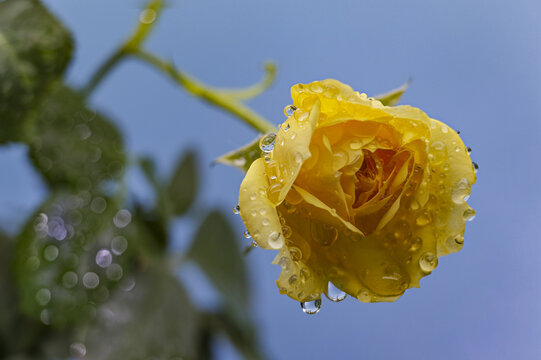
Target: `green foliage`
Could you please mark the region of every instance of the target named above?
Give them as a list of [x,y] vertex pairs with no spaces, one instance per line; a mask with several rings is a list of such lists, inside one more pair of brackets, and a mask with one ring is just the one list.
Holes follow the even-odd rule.
[[69,33],[38,1],[26,0],[7,0],[0,3],[0,144],[10,141],[20,141],[28,137],[31,130],[31,121],[36,112],[36,108],[53,84],[60,79],[70,60],[72,51],[72,40]]
[[178,163],[167,187],[167,193],[169,202],[171,205],[171,210],[174,215],[181,215],[188,209],[195,199],[197,194],[198,186],[200,180],[198,174],[196,153],[192,152],[188,152],[182,157]]
[[122,136],[114,124],[105,117],[89,109],[84,98],[72,89],[65,87],[61,87],[51,94],[40,109],[36,124],[36,134],[30,141],[30,158],[51,189],[57,189],[62,187],[96,189],[106,180],[118,180],[122,175],[126,160],[124,152]]
[[242,171],[246,172],[254,161],[259,158],[260,158],[262,153],[259,144],[261,137],[258,137],[248,144],[240,148],[221,156],[214,161],[236,167]]
[[191,247],[188,253],[188,257],[196,262],[216,288],[222,294],[226,306],[230,308],[241,316],[244,312],[248,301],[248,289],[246,272],[241,251],[233,231],[225,217],[220,211],[211,211],[200,225]]
[[404,93],[408,88],[411,82],[411,80],[409,80],[401,86],[386,93],[375,96],[374,98],[380,101],[383,105],[388,106],[393,106],[397,104]]

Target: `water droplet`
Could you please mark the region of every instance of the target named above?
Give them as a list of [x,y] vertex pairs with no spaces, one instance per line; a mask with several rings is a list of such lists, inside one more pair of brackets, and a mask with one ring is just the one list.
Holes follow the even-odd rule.
[[260,149],[264,152],[268,153],[272,151],[274,147],[275,143],[276,135],[275,133],[269,133],[261,138],[259,145],[260,145]]
[[293,140],[296,138],[296,133],[292,131],[290,134],[290,139]]
[[296,247],[292,246],[293,247],[289,247],[289,252],[293,261],[298,261],[302,259],[302,253],[300,249]]
[[465,221],[470,221],[474,220],[476,212],[471,208],[469,208],[465,210],[463,214],[463,217]]
[[267,240],[270,247],[274,249],[280,249],[283,245],[283,238],[281,234],[279,232],[273,231],[268,236]]
[[326,296],[332,301],[335,302],[339,302],[345,299],[347,295],[345,292],[339,289],[331,282],[329,282]]
[[288,280],[288,282],[291,286],[293,284],[297,281],[297,277],[296,275],[292,275]]
[[65,287],[69,289],[73,288],[78,282],[78,277],[76,273],[72,271],[69,271],[65,273],[62,278],[62,283],[64,286]]
[[455,152],[457,152],[457,153],[461,151],[461,148],[458,146],[455,147]]
[[258,242],[252,241],[251,246],[254,248],[256,248],[260,246],[256,243]]
[[240,215],[240,207],[241,206],[237,205],[236,206],[232,208],[233,213],[238,215],[239,213]]
[[416,219],[416,224],[419,226],[424,226],[428,225],[431,221],[430,216],[427,212],[422,212]]
[[462,178],[455,186],[453,189],[452,194],[452,199],[456,204],[460,204],[464,202],[465,198],[468,194],[470,189],[469,188],[469,183],[467,179],[466,178]]
[[[256,200],[257,196],[255,193],[256,192],[252,192],[249,196],[249,199],[253,201]],[[239,210],[240,212],[240,209]]]
[[446,247],[451,251],[459,251],[462,247],[464,243],[464,238],[461,234],[457,234],[459,235],[449,237],[446,241]]
[[417,238],[412,239],[409,249],[410,252],[415,252],[419,250],[422,246],[422,239],[419,237],[415,237]]
[[297,108],[297,107],[293,105],[289,105],[284,108],[284,114],[289,117],[290,116],[292,116]]
[[121,279],[123,274],[123,272],[122,267],[118,264],[111,264],[106,270],[106,274],[107,278],[113,281],[117,281]]
[[434,270],[436,267],[438,263],[438,259],[437,258],[433,253],[429,252],[425,252],[420,258],[419,261],[419,265],[422,271],[426,272],[430,272]]
[[[120,284],[120,287],[123,291],[128,292],[132,290],[135,286],[136,284],[135,280],[131,277],[130,277],[126,279]],[[109,267],[108,271],[110,269]]]
[[300,304],[302,309],[305,314],[316,314],[320,311],[321,307],[321,299],[317,299],[312,301],[306,302],[301,302]]
[[110,251],[106,249],[102,249],[97,252],[95,260],[97,265],[103,268],[105,268],[111,265],[112,261],[112,255]]
[[52,237],[60,241],[65,239],[67,235],[67,230],[65,226],[64,220],[60,217],[59,216],[55,216],[50,219],[48,223],[48,227],[47,234]]
[[356,296],[359,301],[367,303],[372,301],[372,297],[368,291],[364,290],[362,290]]
[[96,213],[100,214],[104,212],[107,206],[107,204],[106,200],[102,197],[97,197],[93,199],[90,205],[92,211]]
[[113,221],[114,225],[118,228],[123,228],[127,226],[131,221],[132,217],[131,212],[125,209],[120,209],[115,215],[113,219]]
[[53,261],[58,257],[59,251],[57,246],[53,245],[48,245],[44,250],[43,257],[48,261]]
[[282,228],[282,234],[283,234],[285,238],[290,238],[292,234],[292,231],[290,226],[284,225]]
[[157,15],[156,11],[152,9],[143,9],[145,10],[141,11],[139,18],[140,22],[145,24],[149,24],[153,23],[156,19]]
[[248,230],[246,230],[243,232],[243,236],[248,239],[251,238],[251,235]]
[[92,272],[88,272],[83,275],[83,284],[86,288],[91,289],[95,289],[99,284],[99,277],[96,273]]
[[271,159],[269,156],[265,156],[264,159],[264,160],[266,163],[270,163]]
[[85,345],[81,343],[77,342],[70,344],[70,350],[69,348],[70,354],[70,355],[76,358],[81,358],[85,357],[87,351]]
[[120,255],[126,250],[128,246],[128,242],[126,238],[122,236],[115,236],[111,241],[111,249],[114,255]]
[[51,294],[50,290],[46,288],[41,288],[43,289],[38,290],[35,296],[35,298],[37,302],[39,305],[44,306],[48,304],[51,299]]
[[447,156],[447,149],[444,143],[440,141],[434,141],[430,146],[429,157],[432,163],[436,165],[441,163],[446,160]]
[[268,226],[270,223],[268,219],[266,218],[265,217],[262,221],[262,225],[264,226]]
[[467,147],[467,151],[469,155],[472,151],[473,150],[469,147]]
[[310,226],[312,239],[313,239],[318,243],[323,246],[329,246],[333,244],[337,240],[338,236],[338,231],[333,225],[322,223],[315,221],[311,221]]
[[473,162],[474,169],[474,173],[478,174],[477,173],[479,169],[479,165],[475,162]]
[[283,131],[286,132],[290,129],[290,127],[289,123],[286,123],[284,127],[283,126]]
[[441,127],[441,131],[444,133],[448,133],[448,127],[446,125],[442,125]]

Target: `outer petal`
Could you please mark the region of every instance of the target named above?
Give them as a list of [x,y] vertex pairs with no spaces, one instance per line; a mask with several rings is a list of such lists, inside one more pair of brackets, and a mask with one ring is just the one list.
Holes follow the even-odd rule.
[[284,242],[281,228],[281,224],[274,204],[270,201],[267,195],[269,187],[269,183],[265,169],[265,161],[261,158],[254,161],[248,170],[240,188],[239,201],[240,213],[241,217],[249,232],[260,247],[267,249],[278,249],[282,247]]

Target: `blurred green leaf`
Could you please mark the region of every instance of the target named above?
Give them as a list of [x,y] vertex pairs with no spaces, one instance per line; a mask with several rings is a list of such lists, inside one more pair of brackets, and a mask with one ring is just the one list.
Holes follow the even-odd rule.
[[69,62],[72,51],[72,39],[69,32],[36,0],[6,0],[0,2],[0,144],[10,141],[19,141],[25,139],[30,128],[30,123],[36,112],[36,108],[53,84],[61,77]]
[[12,265],[14,258],[14,241],[6,235],[0,232],[0,295],[0,309],[3,309],[0,313],[0,358],[4,359],[11,355],[18,354],[35,352],[39,344],[38,338],[43,329],[40,324],[26,317],[19,310],[19,301],[13,276]]
[[86,321],[93,316],[96,306],[107,300],[112,290],[118,286],[122,287],[133,267],[153,253],[152,248],[145,245],[150,241],[148,234],[127,209],[119,209],[110,198],[87,191],[80,191],[75,193],[62,192],[53,194],[28,222],[19,236],[16,245],[15,272],[22,310],[37,320],[61,328]]
[[221,294],[227,309],[233,311],[235,316],[239,318],[241,323],[246,319],[249,292],[244,260],[235,235],[225,216],[220,212],[215,210],[209,213],[199,227],[187,256],[197,263],[215,287]]
[[262,152],[259,145],[260,137],[258,137],[248,144],[240,148],[221,156],[214,161],[236,167],[245,172],[247,171],[253,162],[257,159],[261,157]]
[[37,133],[30,143],[30,156],[33,163],[51,188],[70,187],[78,190],[82,189],[86,190],[99,188],[107,180],[115,180],[121,177],[125,166],[126,158],[124,151],[122,136],[116,126],[103,116],[87,108],[84,99],[81,95],[66,87],[61,87],[47,99],[40,111],[36,125]]
[[190,151],[183,156],[176,167],[167,189],[168,198],[173,214],[180,215],[186,212],[195,199],[197,195],[199,176],[197,166],[197,158],[195,153]]
[[386,93],[375,96],[374,98],[380,101],[383,105],[388,106],[393,106],[397,104],[404,93],[408,88],[411,82],[411,79],[410,79],[400,87],[392,90]]
[[197,354],[198,318],[198,313],[191,303],[184,289],[180,284],[163,265],[152,265],[148,270],[137,275],[134,279],[134,288],[129,291],[118,291],[108,302],[98,309],[96,319],[90,326],[87,332],[85,343],[87,351],[85,359],[92,360],[147,359],[195,359]]

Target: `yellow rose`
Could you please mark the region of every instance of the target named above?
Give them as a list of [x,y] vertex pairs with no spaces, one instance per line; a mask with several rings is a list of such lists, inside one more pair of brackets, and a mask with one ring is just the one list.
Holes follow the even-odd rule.
[[[328,292],[337,288],[364,302],[395,301],[406,289],[419,286],[419,281],[437,267],[438,257],[461,250],[466,220],[475,214],[466,201],[476,177],[467,149],[456,132],[443,123],[430,118],[419,109],[408,106],[383,106],[381,102],[354,91],[350,87],[335,80],[325,80],[305,85],[299,84],[292,87],[293,113],[281,126],[265,157],[254,160],[241,185],[239,198],[240,214],[249,232],[261,248],[280,250],[274,262],[283,268],[277,283],[281,293],[301,302],[318,300],[323,292],[332,300],[340,300]],[[273,134],[261,140],[270,144]]]

